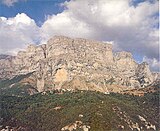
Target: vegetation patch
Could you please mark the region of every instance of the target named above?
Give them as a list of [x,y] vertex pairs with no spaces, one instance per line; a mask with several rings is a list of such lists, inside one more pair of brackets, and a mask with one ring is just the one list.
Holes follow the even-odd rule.
[[[122,128],[125,130],[131,130],[131,128],[137,129],[138,128],[142,128],[143,130],[147,130],[147,128],[144,124],[139,118],[138,116],[142,116],[149,122],[154,125],[158,131],[158,108],[159,104],[158,101],[159,95],[156,93],[147,94],[143,97],[134,96],[128,95],[124,95],[112,93],[108,95],[99,92],[87,91],[77,91],[75,92],[65,92],[62,94],[52,93],[48,92],[42,95],[41,93],[30,96],[21,97],[1,95],[0,98],[1,110],[2,126],[9,126],[15,129],[19,127],[31,130],[36,130],[43,131],[48,130],[59,131],[67,125],[71,125],[77,121],[81,121],[85,125],[87,125],[91,131],[96,131],[117,130]],[[132,125],[138,123],[137,128]]]

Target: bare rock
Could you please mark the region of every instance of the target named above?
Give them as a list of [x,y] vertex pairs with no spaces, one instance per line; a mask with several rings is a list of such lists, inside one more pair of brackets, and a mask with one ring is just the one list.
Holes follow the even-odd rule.
[[112,50],[112,46],[111,44],[90,40],[78,38],[79,39],[73,39],[68,37],[60,36],[54,36],[46,44],[35,46],[37,45],[29,45],[25,51],[19,51],[16,57],[8,56],[0,56],[0,77],[1,79],[14,77],[15,75],[26,74],[34,71],[32,78],[35,80],[33,85],[35,85],[39,92],[47,90],[59,89],[64,88],[68,88],[84,90],[94,90],[108,93],[112,90],[108,87],[114,87],[113,91],[120,91],[125,89],[129,87],[132,88],[136,88],[145,87],[151,84],[158,79],[158,75],[150,71],[147,63],[138,64],[132,57],[132,54],[128,52],[118,52],[114,55]]

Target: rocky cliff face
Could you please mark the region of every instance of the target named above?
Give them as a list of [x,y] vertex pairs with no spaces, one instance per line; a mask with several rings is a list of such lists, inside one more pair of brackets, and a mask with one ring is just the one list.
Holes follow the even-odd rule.
[[11,76],[15,74],[14,65],[13,60],[14,62],[15,58],[14,56],[4,55],[0,55],[0,79],[4,78],[8,78],[13,77]]
[[123,89],[132,88],[138,88],[147,86],[152,83],[155,79],[154,75],[150,72],[148,65],[145,63],[140,64],[136,63],[132,57],[132,54],[128,52],[118,52],[115,54],[112,53],[112,44],[103,43],[95,41],[83,39],[72,39],[67,37],[59,36],[55,36],[48,41],[47,44],[35,46],[31,44],[25,51],[21,51],[14,57],[0,58],[0,78],[10,78],[22,74],[26,74],[32,72],[34,72],[31,78],[35,81],[34,85],[40,91],[57,89],[66,88],[66,87],[75,89],[94,90],[105,92],[108,92],[108,87],[111,85],[119,85],[119,88],[125,88]]

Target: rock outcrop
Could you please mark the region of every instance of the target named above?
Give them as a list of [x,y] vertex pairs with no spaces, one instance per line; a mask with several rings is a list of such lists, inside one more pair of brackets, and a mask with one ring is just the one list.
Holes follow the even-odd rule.
[[11,77],[16,73],[14,69],[14,65],[13,60],[14,62],[15,58],[14,56],[4,55],[0,55],[0,79],[6,78],[10,78]]
[[146,87],[154,82],[155,78],[153,74],[146,63],[139,64],[132,58],[132,54],[128,52],[118,52],[115,54],[113,54],[111,44],[94,41],[90,40],[82,39],[74,39],[62,36],[55,36],[49,40],[46,44],[36,46],[31,44],[25,51],[21,51],[14,57],[0,58],[0,79],[11,78],[17,75],[33,72],[32,78],[34,77],[36,87],[40,93],[45,90],[49,90],[73,87],[75,89],[95,90],[103,92],[108,92],[108,85],[119,85],[120,87],[125,89],[129,87],[134,88]]

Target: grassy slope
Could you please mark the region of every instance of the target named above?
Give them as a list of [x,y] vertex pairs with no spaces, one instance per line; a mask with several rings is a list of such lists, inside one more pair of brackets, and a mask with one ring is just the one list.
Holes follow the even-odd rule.
[[[121,109],[121,111],[125,113],[133,122],[137,122],[141,124],[139,120],[137,115],[141,115],[153,124],[155,124],[158,128],[158,114],[157,116],[158,110],[158,94],[154,93],[155,94],[149,94],[144,97],[140,97],[124,95],[116,94],[105,95],[105,94],[88,91],[84,91],[82,92],[78,91],[74,93],[67,92],[63,94],[56,94],[56,93],[44,95],[38,94],[31,96],[25,97],[21,97],[1,96],[0,100],[1,106],[1,117],[4,118],[3,125],[22,126],[29,130],[48,131],[59,131],[63,127],[71,123],[73,123],[77,120],[81,120],[85,125],[89,125],[91,127],[91,131],[96,131],[117,130],[119,125],[123,125],[125,128],[125,130],[130,130],[129,126],[125,121],[120,119],[116,112],[112,109],[117,107]],[[59,110],[53,109],[58,106],[63,107]],[[79,114],[83,114],[83,117],[79,118]],[[15,118],[12,121],[11,118]]]

